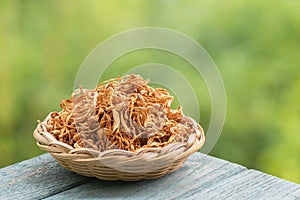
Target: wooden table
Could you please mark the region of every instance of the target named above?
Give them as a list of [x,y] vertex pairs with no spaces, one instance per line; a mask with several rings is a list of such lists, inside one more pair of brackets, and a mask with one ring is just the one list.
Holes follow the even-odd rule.
[[179,170],[163,177],[153,180],[147,180],[135,182],[125,182],[121,181],[113,182],[102,181],[94,178],[89,178],[78,175],[63,169],[49,154],[45,154],[32,159],[27,160],[17,164],[0,169],[0,199],[69,199],[80,199],[84,198],[89,199],[99,198],[120,199],[221,199],[286,199],[300,200],[300,185],[280,179],[270,175],[254,170],[249,170],[242,166],[199,153],[194,153]]

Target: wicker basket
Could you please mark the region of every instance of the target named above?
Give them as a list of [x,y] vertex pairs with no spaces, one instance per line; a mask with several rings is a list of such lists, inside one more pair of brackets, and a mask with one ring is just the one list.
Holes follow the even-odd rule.
[[59,141],[48,132],[47,131],[45,121],[50,117],[51,112],[44,122],[40,122],[34,132],[34,137],[40,149],[48,152],[65,168],[84,176],[93,177],[103,180],[116,181],[114,180],[135,181],[145,179],[150,179],[157,178],[174,171],[178,169],[190,155],[200,149],[204,142],[205,138],[203,130],[200,126],[200,135],[191,135],[188,141],[185,143],[180,142],[172,143],[162,148],[141,148],[134,152],[117,149],[106,150],[101,152],[86,148],[75,148],[65,143]]

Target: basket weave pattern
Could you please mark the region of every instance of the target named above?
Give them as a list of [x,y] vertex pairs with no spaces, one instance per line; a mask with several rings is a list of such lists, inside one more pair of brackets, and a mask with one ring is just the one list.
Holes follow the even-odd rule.
[[178,169],[190,155],[200,149],[204,142],[205,138],[203,129],[200,126],[200,132],[196,135],[191,135],[187,142],[175,142],[160,148],[142,148],[133,152],[120,149],[113,149],[102,151],[102,152],[87,148],[75,148],[65,143],[59,141],[51,134],[47,132],[46,123],[51,114],[51,112],[43,122],[39,123],[33,134],[39,148],[50,153],[64,168],[84,176],[93,177],[103,180],[115,181],[116,180],[135,181],[143,179],[150,179],[157,178],[174,171]]

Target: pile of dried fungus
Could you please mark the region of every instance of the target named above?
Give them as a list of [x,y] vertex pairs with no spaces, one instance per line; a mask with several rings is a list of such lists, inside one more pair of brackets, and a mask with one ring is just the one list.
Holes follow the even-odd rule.
[[70,99],[61,101],[62,112],[54,112],[46,123],[48,131],[55,136],[58,140],[68,144],[76,148],[90,148],[101,151],[109,149],[122,149],[130,151],[134,151],[142,147],[163,147],[172,142],[186,142],[191,134],[197,133],[200,127],[194,120],[183,115],[181,108],[173,111],[170,107],[173,97],[169,95],[165,89],[157,88],[155,89],[147,85],[150,81],[142,79],[139,75],[130,75],[100,83],[94,90],[79,89],[74,92]]

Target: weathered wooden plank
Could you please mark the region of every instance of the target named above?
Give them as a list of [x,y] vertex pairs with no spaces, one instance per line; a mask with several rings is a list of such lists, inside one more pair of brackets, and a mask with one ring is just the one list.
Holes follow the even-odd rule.
[[48,199],[63,199],[67,197],[70,198],[85,198],[89,199],[98,198],[110,198],[135,199],[133,198],[142,199],[169,199],[174,198],[181,194],[190,190],[195,187],[207,187],[221,181],[226,178],[246,170],[244,167],[198,153],[191,156],[186,162],[182,168],[173,173],[158,179],[135,182],[106,182],[97,180],[66,191],[47,198]]
[[48,154],[44,154],[44,155],[31,159],[22,162],[17,164],[0,169],[0,199],[37,199],[44,198],[71,188],[87,182],[94,179],[86,178],[70,172],[64,169]]
[[205,199],[214,199],[217,197],[220,199],[289,199],[294,200],[300,197],[300,186],[294,183],[280,179],[276,177],[254,170],[247,170],[235,175],[215,184],[210,187],[204,188],[195,188],[189,191],[178,196],[180,198],[189,199],[193,199],[196,197],[205,197]]
[[173,173],[158,179],[134,182],[108,182],[80,176],[70,172],[64,169],[48,154],[43,155],[2,169],[0,169],[0,199],[37,199],[42,198],[53,199],[88,198],[86,199],[98,198],[129,199],[200,199],[269,199],[300,199],[300,186],[296,184],[253,170],[248,170],[244,167],[219,159],[197,153],[191,156],[186,162],[183,167]]
[[89,199],[99,198],[120,199],[296,199],[300,197],[300,186],[296,184],[253,170],[248,170],[241,166],[222,160],[200,154],[193,154],[187,161],[184,166],[177,171],[164,177],[158,179],[145,181],[133,182],[105,182],[96,180],[52,196],[46,199],[82,198]]

